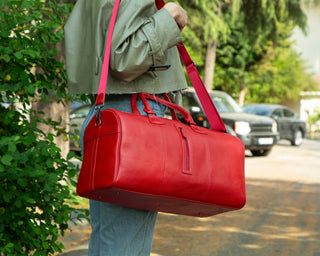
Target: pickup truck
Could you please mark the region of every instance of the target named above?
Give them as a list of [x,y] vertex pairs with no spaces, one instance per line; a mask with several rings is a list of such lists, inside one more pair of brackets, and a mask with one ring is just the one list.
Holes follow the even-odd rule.
[[[279,140],[279,134],[277,130],[277,123],[272,118],[251,114],[244,113],[241,108],[231,96],[222,91],[211,90],[209,93],[226,127],[228,133],[232,134],[240,138],[244,144],[246,149],[251,151],[253,156],[267,156],[270,152],[272,148]],[[182,106],[190,113],[197,125],[209,128],[210,127],[199,100],[193,88],[189,88],[182,92]],[[179,119],[183,119],[181,115]]]

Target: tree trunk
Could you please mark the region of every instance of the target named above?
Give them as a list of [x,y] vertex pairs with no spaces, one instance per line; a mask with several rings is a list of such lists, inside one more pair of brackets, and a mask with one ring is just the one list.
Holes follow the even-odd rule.
[[241,107],[243,106],[245,101],[246,89],[245,85],[241,85],[239,96],[239,102],[238,102]]
[[[44,102],[40,100],[40,97],[35,98],[32,104],[32,108],[37,111],[41,111],[45,114],[40,117],[47,119],[51,119],[52,121],[61,122],[58,133],[50,126],[43,124],[38,124],[38,128],[42,130],[46,134],[51,133],[55,135],[54,142],[61,150],[61,154],[63,158],[66,158],[68,153],[70,149],[69,144],[69,137],[64,132],[69,132],[70,102],[63,101],[66,104],[58,103],[56,99],[52,97],[50,102]],[[57,58],[59,62],[65,63],[65,52],[64,41],[56,44],[55,48],[59,51]],[[58,0],[59,3],[63,2],[63,0]],[[72,3],[75,1],[71,0],[68,3]],[[59,134],[59,131],[64,133]],[[52,0],[46,0],[48,2]]]
[[214,71],[215,67],[216,53],[216,48],[217,42],[216,40],[207,45],[206,55],[204,71],[204,83],[207,90],[212,89],[213,87]]
[[38,96],[38,100],[34,100],[32,103],[32,108],[37,111],[45,113],[40,117],[46,119],[51,119],[52,121],[61,122],[59,126],[59,131],[55,131],[51,126],[41,123],[38,123],[38,128],[42,130],[46,134],[51,133],[55,135],[54,142],[61,150],[61,154],[64,159],[69,152],[69,140],[66,134],[62,133],[58,136],[56,136],[58,132],[69,132],[69,125],[68,127],[69,120],[69,115],[70,107],[69,109],[70,104],[63,105],[62,103],[58,103],[54,98],[49,102],[45,102],[41,101]]

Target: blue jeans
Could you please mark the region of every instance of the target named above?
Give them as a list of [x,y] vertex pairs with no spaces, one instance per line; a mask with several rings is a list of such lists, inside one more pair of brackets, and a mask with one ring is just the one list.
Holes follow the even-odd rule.
[[[157,216],[157,212],[147,211],[134,209],[111,204],[92,200],[90,200],[90,214],[92,230],[89,245],[89,256],[149,256],[151,252],[152,243],[156,220]],[[107,98],[103,109],[112,108],[131,113],[131,95],[113,96]],[[154,101],[147,100],[157,116],[164,116],[164,112],[166,111],[166,107]],[[90,121],[95,115],[94,107],[92,107],[86,119],[83,124],[80,136],[80,143],[83,149],[83,137],[85,129]],[[146,115],[143,111],[144,107],[142,102],[138,97],[137,104],[140,113]]]

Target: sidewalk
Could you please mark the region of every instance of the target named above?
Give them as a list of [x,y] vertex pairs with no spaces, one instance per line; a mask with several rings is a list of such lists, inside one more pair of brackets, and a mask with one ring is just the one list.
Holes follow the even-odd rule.
[[71,231],[65,231],[65,235],[61,240],[64,245],[65,249],[64,249],[63,253],[56,255],[59,256],[87,256],[88,254],[88,247],[91,228],[90,224],[86,221],[82,223],[78,222],[80,223],[74,224],[70,224]]
[[[247,204],[243,209],[206,218],[199,218],[159,213],[154,238],[151,256],[222,256],[226,255],[235,256],[272,256],[320,256],[320,204],[318,203],[320,195],[320,185],[287,181],[277,181],[258,179],[247,179]],[[58,256],[87,256],[90,227],[87,222],[73,227],[73,231],[66,234],[62,241],[65,246],[65,251]]]

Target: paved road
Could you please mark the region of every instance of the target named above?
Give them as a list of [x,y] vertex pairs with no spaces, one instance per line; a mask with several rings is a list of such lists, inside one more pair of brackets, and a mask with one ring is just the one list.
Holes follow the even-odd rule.
[[[205,218],[197,218],[164,214],[159,214],[153,245],[152,256],[257,256],[271,256],[275,255],[284,256],[290,255],[303,256],[320,256],[320,141],[305,140],[301,147],[291,147],[287,142],[282,142],[274,148],[268,157],[252,157],[249,152],[246,157],[247,197],[247,204],[242,210]],[[74,227],[74,232],[63,239],[67,251],[59,256],[82,256],[87,255],[87,248],[89,233],[88,225],[81,225]]]
[[299,147],[294,147],[290,145],[290,142],[282,140],[276,147],[274,147],[268,157],[251,157],[249,151],[246,158],[246,178],[261,178],[271,180],[282,180],[302,182],[313,183],[320,183],[320,141],[304,140],[303,144]]

